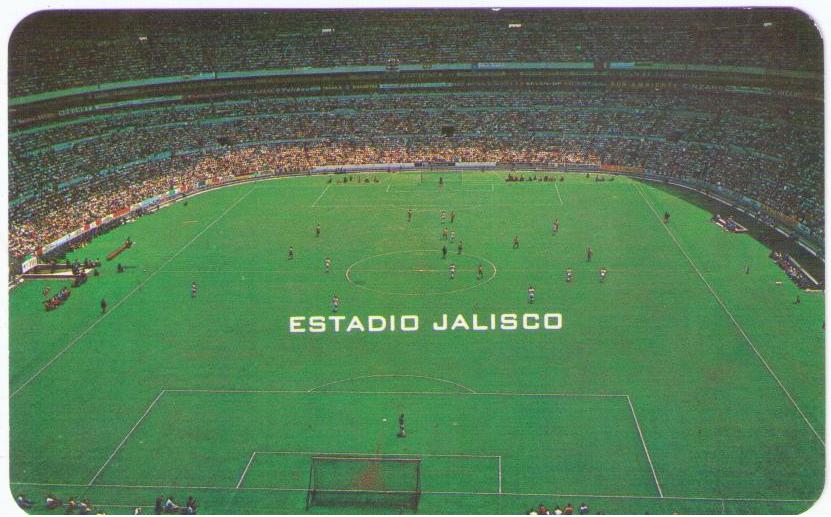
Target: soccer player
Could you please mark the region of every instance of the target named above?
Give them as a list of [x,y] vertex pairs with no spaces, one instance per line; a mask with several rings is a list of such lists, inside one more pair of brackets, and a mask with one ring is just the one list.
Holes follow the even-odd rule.
[[102,312],[102,314],[107,312],[107,303],[105,299],[103,298],[102,297],[100,304]]
[[519,245],[519,240],[518,235],[515,235],[513,241],[513,249],[518,249],[520,244]]
[[442,210],[440,216],[441,221],[442,225],[444,225],[446,220],[446,211],[444,210]]
[[670,215],[668,211],[665,211],[663,219],[663,221],[666,225],[667,224],[670,218]]
[[451,210],[450,215],[450,223],[453,224],[455,220],[456,214],[455,215],[455,210]]
[[340,301],[337,295],[335,294],[332,299],[331,304],[332,302],[332,312],[337,313],[339,308],[340,302]]
[[536,292],[534,287],[531,285],[529,285],[528,290],[528,303],[530,304],[534,304],[535,300],[535,296]]
[[439,187],[442,188],[443,188],[444,184],[443,177],[440,177],[439,180]]
[[51,289],[48,286],[43,289],[42,293],[44,297],[48,297],[49,294]]
[[288,252],[288,258],[289,260],[293,260],[294,258],[294,251],[292,246],[290,246]]
[[413,212],[412,208],[409,208],[407,212],[407,218],[408,222],[411,222],[412,220]]
[[448,238],[448,228],[446,227],[444,227],[442,233],[442,238],[443,240],[447,240]]
[[458,246],[458,254],[461,255],[463,251],[463,242],[464,241],[460,240]]
[[749,264],[746,264],[745,269],[745,274],[749,274],[750,272],[750,268]]
[[484,275],[483,268],[482,264],[480,263],[477,268],[477,278],[478,280],[482,280]]
[[572,282],[573,278],[573,269],[571,268],[567,268],[566,273],[566,282],[568,283]]
[[601,283],[605,281],[607,274],[607,268],[605,267],[601,267],[599,271],[600,281]]
[[558,233],[559,227],[559,223],[558,219],[555,219],[552,225],[552,235],[556,235]]
[[456,266],[455,263],[451,263],[449,268],[450,276],[450,280],[455,279],[456,270]]
[[800,295],[797,295],[795,301],[794,300],[793,304],[801,304],[801,300],[799,296]]
[[191,286],[192,298],[195,298],[197,294],[198,287],[196,282],[194,281],[193,281]]
[[586,254],[587,258],[587,262],[591,262],[591,261],[593,254],[592,248],[590,246],[588,247],[587,248]]
[[445,259],[448,251],[446,245],[444,245],[442,249],[442,258]]
[[406,437],[405,424],[404,419],[404,415],[403,413],[399,415],[398,421],[399,427],[399,431],[397,437],[402,438]]
[[321,227],[319,223],[318,223],[315,228],[315,230],[316,238],[320,236],[321,231]]
[[326,273],[330,272],[331,266],[332,263],[331,258],[327,257],[324,262],[324,266],[325,270]]
[[450,233],[450,240],[451,242],[455,242],[456,234],[455,230],[452,230]]

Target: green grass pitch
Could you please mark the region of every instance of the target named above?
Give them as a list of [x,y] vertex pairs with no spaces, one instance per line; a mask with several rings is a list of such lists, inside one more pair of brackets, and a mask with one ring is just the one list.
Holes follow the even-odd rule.
[[[523,513],[533,506],[584,502],[604,513],[798,513],[812,506],[824,483],[824,299],[822,293],[800,293],[751,236],[726,233],[708,221],[710,214],[663,189],[621,177],[609,183],[570,173],[563,182],[505,183],[505,173],[445,173],[442,190],[436,174],[378,174],[379,183],[337,183],[326,176],[283,179],[238,185],[195,196],[108,233],[72,256],[102,258],[129,237],[136,243],[51,313],[43,311],[41,290],[60,281],[27,281],[10,295],[10,488],[40,502],[46,493],[87,498],[107,513],[129,513],[134,506],[152,505],[156,495],[195,496],[205,513],[303,513],[312,454],[385,455],[422,459],[421,513]],[[289,333],[291,316],[330,315],[333,294],[341,298],[340,316],[419,315],[419,331]],[[443,314],[467,316],[529,312],[561,312],[561,330],[434,331],[429,326]],[[442,260],[440,210],[446,210],[457,237]],[[390,512],[390,508],[325,507],[310,512]],[[407,438],[397,438],[399,413],[406,413]],[[536,286],[536,304],[527,304],[527,285]],[[454,281],[447,274],[451,261],[459,267]],[[610,271],[604,284],[597,277],[602,265]],[[563,280],[567,267],[575,269],[574,282]],[[98,305],[104,297],[111,307],[105,316]],[[558,235],[550,233],[553,219],[561,221]],[[191,298],[191,281],[199,283],[198,296]],[[324,258],[332,257],[332,271],[324,272]],[[667,226],[660,220],[665,210],[673,216]],[[117,261],[128,267],[117,275]]]

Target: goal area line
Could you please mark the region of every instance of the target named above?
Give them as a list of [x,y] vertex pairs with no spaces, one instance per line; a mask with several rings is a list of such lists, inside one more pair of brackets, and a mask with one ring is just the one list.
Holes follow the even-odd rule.
[[[335,452],[313,451],[254,451],[250,456],[246,465],[235,487],[236,489],[247,488],[243,486],[247,475],[258,456],[302,456],[310,459],[321,458],[335,461],[339,460],[382,461],[392,459],[408,462],[420,461],[425,458],[439,458],[465,460],[490,460],[496,462],[496,470],[495,475],[497,483],[497,492],[481,492],[482,493],[503,494],[502,479],[502,455],[455,453],[385,453],[363,452]],[[398,491],[384,491],[339,489],[336,491],[347,492],[398,493]],[[294,491],[308,489],[289,487],[272,487],[276,490],[287,490]],[[421,491],[421,493],[440,493],[435,491]],[[471,495],[480,492],[471,491]],[[452,490],[445,493],[454,493]]]

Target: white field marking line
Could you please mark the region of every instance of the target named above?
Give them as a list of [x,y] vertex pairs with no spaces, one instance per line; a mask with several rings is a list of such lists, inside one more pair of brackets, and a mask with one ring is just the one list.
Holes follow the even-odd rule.
[[497,268],[495,264],[486,258],[475,255],[468,254],[465,256],[479,259],[489,264],[493,270],[491,275],[487,278],[472,285],[455,289],[442,291],[434,291],[419,293],[398,292],[381,290],[361,285],[354,282],[350,276],[352,268],[361,263],[375,258],[397,254],[418,253],[438,253],[438,250],[430,250],[421,249],[417,250],[409,250],[389,252],[365,257],[358,260],[348,266],[345,272],[345,276],[350,285],[357,288],[373,292],[389,295],[412,296],[429,296],[455,293],[474,289],[483,286],[495,278],[497,274]]
[[660,497],[663,498],[663,492],[660,484],[646,443],[630,397],[627,394],[626,398],[638,432],[646,457],[648,461],[657,490]]
[[242,485],[244,479],[254,460],[257,453],[255,450],[251,455],[248,462],[241,475],[235,488],[239,489]]
[[430,380],[450,384],[472,393],[476,393],[476,391],[465,385],[449,380],[441,378],[429,376],[410,374],[377,374],[375,375],[367,375],[333,381],[310,389],[307,391],[313,392],[322,388],[341,383],[364,379],[381,378],[416,378]]
[[378,395],[419,395],[442,396],[491,396],[520,397],[583,398],[626,398],[627,394],[603,394],[581,393],[529,393],[507,392],[461,392],[417,391],[364,391],[342,390],[323,390],[319,391],[299,390],[260,390],[250,389],[246,390],[220,389],[174,389],[166,388],[164,393],[198,393],[221,394],[304,394],[309,395],[324,394],[328,395],[345,394]]
[[250,189],[227,208],[213,221],[206,226],[180,249],[126,295],[118,301],[84,330],[37,371],[27,380],[10,394],[9,399],[11,399],[15,396],[44,371],[48,368],[61,356],[85,336],[99,323],[113,312],[135,293],[137,292],[161,271],[165,266],[171,262],[215,224],[219,221],[232,209],[248,196],[255,189]]
[[651,203],[636,184],[635,188],[650,209],[667,232],[677,247],[682,253],[715,299],[730,319],[762,364],[784,393],[820,443],[825,446],[824,440],[816,430],[790,393],[762,355],[755,346],[747,334],[703,275],[695,263],[683,248],[674,234],[667,225],[662,222],[661,218]]
[[315,200],[311,206],[312,207],[316,207],[321,198],[322,198],[331,186],[331,183],[329,183]]
[[[317,275],[319,270],[276,269],[203,270],[181,270],[167,269],[159,273],[229,274],[264,273],[277,273],[286,274],[291,273]],[[383,268],[374,268],[372,269],[362,269],[363,272],[388,272],[392,273],[401,272],[442,272],[447,273],[448,269],[435,270],[429,269],[405,269]],[[531,272],[540,273],[538,272],[550,273],[553,269],[543,267],[541,268],[505,268],[498,270],[504,272],[520,272],[524,273]],[[650,274],[663,273],[673,273],[686,272],[689,270],[685,268],[676,269],[672,268],[657,269],[659,268],[649,268]],[[644,268],[620,268],[613,271],[617,273],[642,273]],[[475,269],[471,269],[459,267],[456,272],[475,271]],[[459,256],[448,249],[448,255]],[[702,273],[713,273],[709,269]],[[297,258],[293,260],[301,260]]]
[[[399,273],[447,273],[448,269],[444,268],[440,269],[413,268],[409,269],[381,268],[368,268],[360,270],[363,272],[376,272]],[[477,270],[473,268],[463,268],[459,267],[456,272],[470,272]],[[448,249],[448,255],[454,255],[458,256],[458,254],[453,254]]]
[[789,261],[793,264],[804,274],[813,282],[815,286],[819,286],[819,282],[807,271],[803,268],[799,262],[789,255],[788,256]]
[[[101,507],[124,508],[137,508],[135,507],[144,508],[154,508],[154,505],[146,505],[138,504],[134,505],[120,504],[101,504],[96,502],[93,506],[96,507]],[[65,503],[63,506],[67,506]]]
[[501,494],[503,493],[502,482],[503,475],[502,466],[502,457],[501,454],[498,458],[498,493]]
[[[557,497],[626,499],[665,500],[712,501],[761,502],[792,503],[815,502],[815,499],[792,499],[758,498],[708,497],[666,496],[662,498],[657,496],[625,495],[611,494],[575,494],[553,493],[507,492],[481,492],[425,491],[421,494],[448,495],[495,495],[533,497]],[[263,491],[288,492],[306,492],[308,488],[251,487],[217,486],[192,486],[105,484],[97,484],[93,488],[146,489],[167,489],[172,488],[186,490]],[[60,487],[88,487],[84,484],[24,482],[11,482],[10,485],[18,485]]]
[[162,390],[150,404],[141,416],[127,433],[107,459],[98,470],[88,483],[87,486],[91,486],[124,445],[132,434],[139,426],[160,399],[165,394],[165,390]]
[[390,190],[392,184],[388,182],[386,190],[387,193],[391,191]]
[[555,190],[560,203],[560,206],[564,206],[563,200],[560,193],[559,189],[556,182],[555,183]]
[[433,457],[456,458],[479,459],[496,459],[502,457],[498,455],[462,454],[435,454],[425,453],[421,454],[415,453],[385,453],[363,452],[329,452],[297,451],[256,451],[256,454],[264,455],[267,454],[280,455],[325,456],[329,455],[333,456],[348,457],[352,456],[352,459],[364,459],[376,457]]
[[[455,193],[459,192],[472,193],[489,193],[494,191],[490,189],[446,189],[442,192],[449,193]],[[426,191],[417,189],[405,190],[401,190],[397,189],[394,193],[423,193]]]
[[[384,205],[376,204],[374,205],[329,205],[314,207],[322,209],[347,209],[352,210],[357,209],[368,210],[372,209],[377,210],[404,210],[411,207],[416,212],[438,212],[446,209],[445,207],[434,205],[411,205],[407,204],[389,205]],[[460,206],[453,207],[458,211],[465,210],[474,210],[482,208],[481,204],[476,205]],[[508,207],[517,205],[494,205],[497,206],[503,206]],[[547,205],[535,205],[538,207],[549,206]]]

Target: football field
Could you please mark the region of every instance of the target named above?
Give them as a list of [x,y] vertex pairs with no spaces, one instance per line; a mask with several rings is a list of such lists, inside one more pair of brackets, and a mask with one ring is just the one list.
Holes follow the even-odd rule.
[[[288,178],[237,185],[194,196],[105,234],[69,258],[103,258],[130,237],[136,244],[103,267],[58,310],[44,312],[42,289],[67,284],[54,280],[28,281],[10,293],[10,488],[39,502],[46,493],[87,498],[106,513],[130,513],[135,506],[151,506],[158,495],[198,499],[201,513],[304,513],[314,456],[421,459],[419,513],[525,513],[532,507],[587,503],[594,513],[798,513],[812,506],[824,484],[824,293],[801,293],[769,257],[769,250],[746,234],[729,234],[708,221],[711,214],[661,189],[623,177],[603,182],[574,173],[557,182],[505,182],[506,172],[359,175]],[[377,506],[312,506],[310,512],[400,512],[379,502]],[[557,328],[544,329],[543,314],[559,314]],[[406,415],[406,438],[398,437],[398,416]],[[335,294],[340,300],[337,320],[330,318]],[[536,303],[528,303],[528,285],[536,287]],[[515,315],[516,325],[503,325],[503,315]],[[565,282],[565,269],[573,267],[574,281]],[[608,268],[607,280],[600,282],[599,268]],[[456,236],[442,239],[443,225]]]

